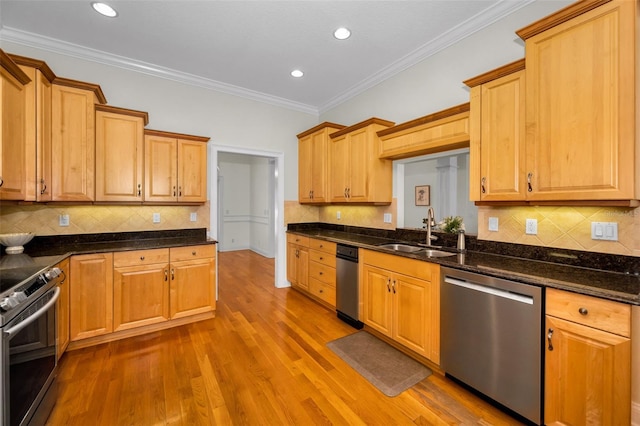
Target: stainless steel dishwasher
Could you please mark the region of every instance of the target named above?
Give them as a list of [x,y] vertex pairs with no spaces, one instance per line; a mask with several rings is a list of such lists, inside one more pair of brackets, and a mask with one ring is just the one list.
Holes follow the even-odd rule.
[[363,328],[363,323],[358,320],[359,302],[358,271],[358,248],[353,246],[338,243],[336,247],[336,308],[338,317],[352,326],[358,329]]
[[542,361],[543,357],[543,288],[530,285],[446,267],[441,267],[441,368],[450,376],[468,385],[519,415],[536,424],[541,424],[543,419],[542,403],[543,381]]

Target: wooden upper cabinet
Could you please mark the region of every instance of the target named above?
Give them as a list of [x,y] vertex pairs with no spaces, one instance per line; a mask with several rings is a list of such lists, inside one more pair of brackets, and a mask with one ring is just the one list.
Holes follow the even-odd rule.
[[96,201],[133,201],[142,202],[143,198],[144,156],[144,127],[148,121],[148,116],[146,112],[134,111],[102,105],[96,105]]
[[0,132],[0,200],[25,200],[27,189],[26,153],[27,121],[27,87],[31,80],[6,53],[0,50],[0,116],[2,120]]
[[298,147],[298,165],[299,177],[298,181],[299,203],[324,203],[328,202],[328,174],[329,134],[342,129],[346,126],[325,122],[298,135],[299,142]]
[[52,88],[52,201],[95,201],[95,116],[94,105],[100,103],[106,103],[99,86],[71,80],[56,78]]
[[25,165],[26,179],[26,186],[25,201],[51,201],[51,137],[52,83],[56,76],[44,61],[10,54],[11,58],[31,80],[26,86],[26,106],[25,149],[26,161]]
[[375,118],[364,121],[330,134],[329,153],[329,179],[330,201],[341,203],[352,202],[382,204],[389,204],[392,200],[392,160],[379,159],[380,141],[377,135],[378,131],[391,127],[395,123]]
[[631,200],[640,198],[640,174],[635,169],[638,146],[636,139],[636,90],[635,63],[637,43],[636,26],[638,2],[623,0],[590,0],[576,3],[519,31],[518,35],[526,41],[526,132],[527,154],[526,173],[531,175],[531,188],[527,196],[529,200]]
[[144,200],[152,202],[165,202],[169,203],[186,202],[202,203],[207,201],[207,142],[210,138],[164,132],[153,130],[145,130],[145,183]]
[[464,82],[470,87],[471,118],[470,127],[470,199],[476,201],[521,201],[526,199],[527,193],[525,170],[526,153],[525,146],[525,60],[520,60]]

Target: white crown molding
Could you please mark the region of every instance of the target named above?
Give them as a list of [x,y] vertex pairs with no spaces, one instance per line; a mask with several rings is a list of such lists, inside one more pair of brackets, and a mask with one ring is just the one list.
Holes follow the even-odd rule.
[[45,50],[72,57],[145,74],[185,84],[216,91],[268,104],[318,116],[318,109],[312,106],[225,83],[145,62],[121,56],[111,54],[101,51],[28,32],[9,27],[1,27],[0,32],[0,40],[4,40],[18,44]]
[[472,17],[433,40],[425,44],[393,63],[352,87],[342,94],[318,107],[321,114],[341,104],[388,79],[465,38],[537,0],[503,0],[491,7]]

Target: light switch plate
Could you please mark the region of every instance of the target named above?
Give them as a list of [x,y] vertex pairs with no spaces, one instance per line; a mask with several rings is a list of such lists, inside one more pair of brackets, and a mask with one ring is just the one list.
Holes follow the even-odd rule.
[[383,218],[384,223],[392,223],[392,214],[390,213],[384,213]]
[[196,222],[197,220],[197,212],[191,212],[190,215],[190,221],[192,222]]
[[488,230],[490,231],[497,232],[499,229],[499,221],[497,217],[489,217],[488,224]]
[[153,213],[152,218],[153,223],[160,223],[160,213]]
[[337,220],[341,219],[341,212],[339,211],[337,211],[336,215],[336,219],[339,219]]
[[595,240],[618,241],[618,222],[591,222],[591,239]]

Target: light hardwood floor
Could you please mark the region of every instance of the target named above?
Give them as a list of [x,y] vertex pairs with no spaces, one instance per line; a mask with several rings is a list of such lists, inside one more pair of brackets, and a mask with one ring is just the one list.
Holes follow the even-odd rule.
[[336,318],[335,313],[319,305],[292,289],[276,289],[273,284],[273,261],[249,251],[219,253],[219,299],[216,318],[147,335],[67,352],[61,360],[59,372],[60,396],[47,424],[52,425],[316,425],[402,425],[514,425],[519,423],[439,374],[434,374],[396,397],[386,397],[325,346],[327,342],[356,331]]

